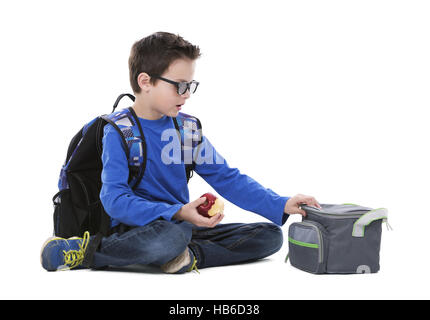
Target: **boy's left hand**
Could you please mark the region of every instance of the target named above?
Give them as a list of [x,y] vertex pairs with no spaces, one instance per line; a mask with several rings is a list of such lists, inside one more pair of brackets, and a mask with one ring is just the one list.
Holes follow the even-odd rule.
[[284,209],[284,213],[289,214],[301,214],[302,216],[306,216],[306,212],[300,208],[300,204],[305,204],[311,206],[318,207],[316,208],[321,208],[321,207],[314,197],[300,194],[298,194],[293,197],[290,198],[286,203]]

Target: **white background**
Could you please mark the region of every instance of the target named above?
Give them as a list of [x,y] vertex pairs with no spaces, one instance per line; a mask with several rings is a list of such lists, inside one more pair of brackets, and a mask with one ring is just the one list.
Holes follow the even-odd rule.
[[[195,299],[288,299],[349,298],[369,299],[430,298],[429,231],[429,139],[430,31],[430,5],[425,1],[152,1],[2,1],[0,5],[1,58],[0,62],[1,126],[1,229],[0,298]],[[380,273],[370,275],[316,276],[300,271],[283,262],[288,249],[286,241],[278,253],[260,262],[201,270],[201,274],[167,275],[150,270],[134,268],[124,271],[93,271],[47,272],[40,267],[39,252],[43,241],[52,234],[52,197],[57,190],[58,174],[65,157],[69,141],[84,123],[103,113],[109,113],[119,93],[131,92],[128,79],[128,56],[133,42],[156,31],[166,31],[178,34],[200,47],[203,56],[198,60],[195,78],[201,83],[196,95],[188,100],[182,111],[200,117],[204,132],[227,162],[284,197],[301,193],[315,196],[320,203],[356,203],[372,207],[388,207],[392,231],[383,231]],[[267,221],[227,202],[224,223]],[[190,184],[191,200],[213,189],[195,174]],[[282,227],[286,237],[289,224],[300,219],[296,214]],[[123,101],[120,106],[130,106],[130,101]]]

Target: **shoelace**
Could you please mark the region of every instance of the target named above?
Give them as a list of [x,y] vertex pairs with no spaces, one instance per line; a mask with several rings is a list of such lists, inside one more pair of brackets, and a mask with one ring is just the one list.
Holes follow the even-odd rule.
[[88,231],[85,231],[81,243],[77,243],[80,249],[78,250],[71,250],[67,251],[63,250],[65,265],[69,265],[68,269],[72,269],[82,264],[87,246],[88,246],[90,235]]
[[191,267],[189,268],[187,272],[190,272],[194,270],[198,272],[199,273],[200,273],[196,265],[197,263],[197,259],[194,257],[193,263]]

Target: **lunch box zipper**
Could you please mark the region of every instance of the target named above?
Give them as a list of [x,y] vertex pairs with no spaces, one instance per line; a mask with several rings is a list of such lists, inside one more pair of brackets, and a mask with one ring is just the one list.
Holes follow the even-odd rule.
[[319,254],[318,263],[322,263],[323,261],[323,238],[320,229],[314,224],[309,222],[303,221],[302,220],[301,224],[309,226],[316,230],[318,235],[319,241],[319,248],[318,246]]

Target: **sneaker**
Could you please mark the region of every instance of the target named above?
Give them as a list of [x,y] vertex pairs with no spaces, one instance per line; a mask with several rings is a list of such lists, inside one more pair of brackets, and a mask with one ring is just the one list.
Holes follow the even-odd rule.
[[54,237],[48,238],[42,247],[41,254],[41,263],[44,269],[49,271],[68,270],[75,268],[81,265],[83,261],[86,249],[89,243],[90,235],[87,230],[84,234],[83,238],[75,237],[66,239],[58,237]]
[[191,272],[193,269],[199,273],[196,264],[197,264],[197,260],[194,255],[191,249],[187,247],[187,249],[180,255],[161,266],[162,271],[166,273],[174,273],[179,274],[187,272]]

